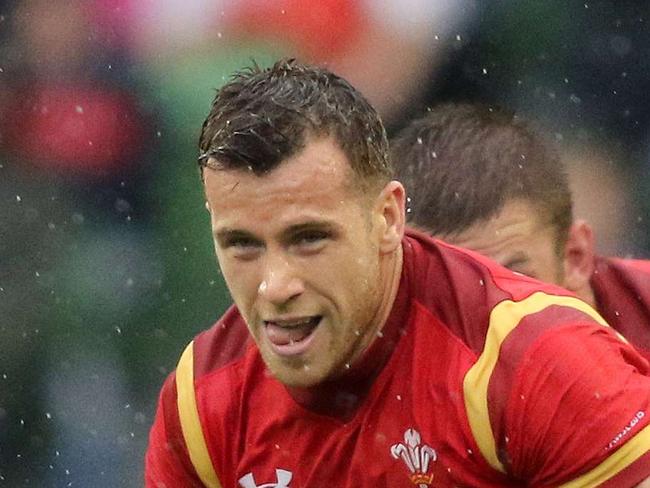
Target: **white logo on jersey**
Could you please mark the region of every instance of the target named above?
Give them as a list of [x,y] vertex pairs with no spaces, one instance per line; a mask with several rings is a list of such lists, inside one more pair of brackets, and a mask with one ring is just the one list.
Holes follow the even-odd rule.
[[276,469],[276,475],[277,481],[274,483],[268,483],[260,485],[256,484],[253,474],[249,473],[239,479],[239,485],[243,488],[290,488],[289,485],[292,479],[292,473],[289,471],[281,469]]
[[421,437],[418,431],[411,429],[407,429],[404,434],[404,443],[398,443],[391,446],[391,455],[396,459],[402,459],[410,472],[410,478],[413,484],[418,485],[419,488],[427,488],[433,482],[433,474],[429,474],[429,462],[437,460],[437,455],[434,449],[427,445],[421,445]]

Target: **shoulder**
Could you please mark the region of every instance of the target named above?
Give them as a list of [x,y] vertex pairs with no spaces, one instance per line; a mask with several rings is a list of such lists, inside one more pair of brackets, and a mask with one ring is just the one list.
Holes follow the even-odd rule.
[[601,274],[616,273],[629,274],[633,276],[640,276],[650,278],[650,260],[636,259],[629,259],[614,257],[609,257],[597,256],[595,262],[595,274]]
[[253,343],[245,322],[236,307],[232,306],[213,326],[196,336],[192,342],[194,369],[194,376],[197,380],[218,370],[232,363],[243,359],[248,349],[252,347]]
[[591,315],[584,315],[585,306],[569,292],[561,288],[541,282],[511,271],[477,253],[410,231],[405,242],[405,273],[411,276],[411,298],[441,321],[448,330],[478,355],[485,349],[487,337],[509,335],[523,320],[550,327],[559,322],[572,320],[577,312],[584,320],[593,321]]

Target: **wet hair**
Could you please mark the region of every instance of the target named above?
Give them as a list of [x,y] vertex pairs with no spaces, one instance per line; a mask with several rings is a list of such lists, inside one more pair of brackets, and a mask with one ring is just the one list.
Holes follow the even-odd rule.
[[234,169],[247,169],[257,175],[263,175],[303,149],[310,137],[332,137],[346,156],[359,183],[387,182],[392,177],[386,132],[377,112],[362,95],[345,80],[325,69],[300,63],[292,59],[281,59],[270,68],[262,69],[255,64],[234,74],[231,80],[218,90],[203,126],[199,142],[201,172],[206,167],[225,170]]
[[541,223],[553,225],[556,229],[558,251],[564,246],[572,220],[572,202],[566,171],[552,145],[532,126],[513,114],[497,108],[480,105],[447,103],[433,108],[423,117],[414,121],[400,132],[391,142],[391,153],[397,177],[405,185],[407,193],[407,221],[433,235],[447,237],[460,233],[472,225],[495,216],[510,200],[521,199],[531,203],[538,210]]

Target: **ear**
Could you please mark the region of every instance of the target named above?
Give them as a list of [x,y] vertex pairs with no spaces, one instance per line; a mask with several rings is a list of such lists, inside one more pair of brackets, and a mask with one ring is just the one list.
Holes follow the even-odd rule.
[[376,228],[379,235],[379,246],[382,253],[388,253],[392,252],[400,246],[405,230],[405,190],[403,186],[400,182],[393,180],[384,187],[377,199],[374,213],[377,218],[378,224]]
[[594,271],[594,238],[592,228],[583,220],[577,220],[571,225],[564,251],[564,277],[563,286],[579,295],[583,299],[589,301],[593,300],[593,294],[591,290],[590,281],[592,275]]

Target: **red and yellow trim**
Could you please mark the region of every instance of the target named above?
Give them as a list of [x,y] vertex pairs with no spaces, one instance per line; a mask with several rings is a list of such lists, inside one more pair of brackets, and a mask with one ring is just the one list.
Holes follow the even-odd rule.
[[488,390],[489,382],[498,360],[501,346],[508,336],[526,316],[539,312],[550,306],[560,306],[569,307],[584,313],[606,327],[606,321],[589,305],[574,297],[549,295],[542,292],[537,292],[522,300],[517,302],[510,300],[502,301],[494,307],[490,315],[488,330],[483,351],[476,362],[465,375],[463,384],[465,408],[472,433],[482,455],[494,469],[505,473],[505,469],[497,455],[497,448],[488,411]]
[[619,473],[629,466],[648,452],[648,446],[650,446],[650,425],[648,425],[635,435],[597,466],[579,477],[567,483],[560,485],[560,488],[589,488],[599,486]]
[[199,416],[196,400],[196,396],[194,384],[194,372],[193,341],[186,348],[182,354],[176,369],[177,403],[180,422],[183,435],[190,459],[200,479],[207,488],[222,488],[215,471],[208,451]]

